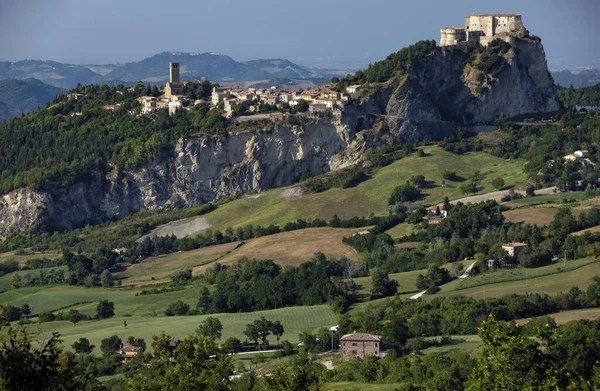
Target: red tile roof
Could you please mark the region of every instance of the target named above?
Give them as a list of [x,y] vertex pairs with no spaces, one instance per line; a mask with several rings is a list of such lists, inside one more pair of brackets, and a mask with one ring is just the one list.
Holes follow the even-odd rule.
[[341,337],[341,341],[351,341],[372,342],[380,342],[382,338],[381,336],[374,335],[370,334],[360,333],[356,333],[352,334],[348,334]]

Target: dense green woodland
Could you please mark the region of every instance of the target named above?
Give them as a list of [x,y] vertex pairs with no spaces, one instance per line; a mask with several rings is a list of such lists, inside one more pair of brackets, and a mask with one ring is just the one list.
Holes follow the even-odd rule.
[[[94,170],[109,170],[109,160],[119,169],[131,169],[146,163],[159,156],[179,138],[197,134],[222,134],[226,131],[227,123],[220,110],[209,110],[208,104],[198,104],[188,111],[179,111],[171,117],[165,108],[153,116],[138,116],[140,106],[134,98],[150,93],[158,94],[158,90],[153,91],[148,87],[139,83],[132,92],[123,86],[115,87],[93,85],[75,88],[73,92],[85,94],[83,99],[70,99],[63,94],[46,107],[22,118],[15,119],[0,125],[0,147],[4,153],[0,157],[0,194],[26,186],[38,188],[49,183],[66,187],[78,181],[88,179]],[[116,111],[102,109],[106,104],[122,104]],[[80,111],[82,116],[71,116]]]
[[600,105],[600,83],[593,86],[586,87],[580,88],[575,88],[571,87],[569,88],[559,87],[558,92],[560,98],[563,104],[568,107],[572,107],[578,105]]

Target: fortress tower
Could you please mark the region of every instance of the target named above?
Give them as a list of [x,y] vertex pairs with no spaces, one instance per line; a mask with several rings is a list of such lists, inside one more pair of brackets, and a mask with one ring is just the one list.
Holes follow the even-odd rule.
[[465,28],[455,27],[450,27],[442,28],[440,32],[441,33],[440,46],[455,46],[461,44],[472,44],[478,42],[485,46],[495,39],[501,39],[512,44],[513,38],[510,33],[524,27],[521,15],[517,14],[473,14],[465,18]]
[[170,83],[174,83],[175,84],[180,83],[179,72],[179,63],[177,62],[170,62]]

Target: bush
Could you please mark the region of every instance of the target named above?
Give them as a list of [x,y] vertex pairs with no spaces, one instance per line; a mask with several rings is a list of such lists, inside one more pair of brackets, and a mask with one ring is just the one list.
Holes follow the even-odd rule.
[[185,303],[180,300],[170,304],[165,311],[165,315],[168,316],[183,316],[187,315],[190,309],[189,305]]
[[404,202],[408,202],[413,201],[419,197],[421,193],[418,188],[408,182],[404,184],[396,187],[393,191],[391,195],[388,200],[389,205],[393,205],[397,203]]

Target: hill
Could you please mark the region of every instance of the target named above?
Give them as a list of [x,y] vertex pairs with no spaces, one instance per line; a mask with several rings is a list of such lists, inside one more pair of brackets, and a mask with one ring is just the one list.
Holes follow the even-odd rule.
[[39,80],[31,79],[8,79],[0,80],[0,101],[3,105],[0,108],[0,121],[16,117],[22,113],[27,113],[44,106],[58,95],[67,90],[49,85]]
[[180,62],[180,80],[194,80],[203,77],[213,81],[238,81],[293,78],[298,79],[304,79],[324,76],[321,72],[309,69],[286,60],[276,59],[239,62],[224,54],[218,53],[200,53],[164,52],[139,61],[117,66],[104,76],[108,78],[130,81],[142,80],[154,83],[162,83],[168,81],[168,62]]
[[0,79],[25,79],[34,78],[50,85],[61,88],[69,89],[75,87],[78,83],[85,84],[90,84],[103,82],[105,78],[83,66],[79,65],[61,63],[53,61],[31,60],[24,60],[22,61],[12,62],[4,61],[0,62]]
[[243,62],[239,62],[224,54],[216,53],[201,53],[163,52],[142,60],[123,64],[89,65],[80,65],[61,63],[53,61],[27,60],[12,62],[5,61],[0,63],[0,79],[23,79],[34,78],[53,86],[67,89],[74,88],[78,83],[83,85],[99,83],[108,83],[113,86],[119,83],[130,84],[142,80],[146,82],[161,84],[169,80],[168,65],[170,61],[181,62],[181,80],[195,80],[203,77],[213,81],[228,82],[259,81],[263,80],[310,79],[317,82],[324,78],[328,79],[330,72],[302,66],[283,59],[262,59]]
[[556,84],[563,87],[568,87],[572,86],[576,88],[581,87],[585,87],[594,85],[600,83],[600,69],[596,68],[590,69],[585,69],[577,73],[573,73],[569,70],[565,70],[552,72],[552,76]]

